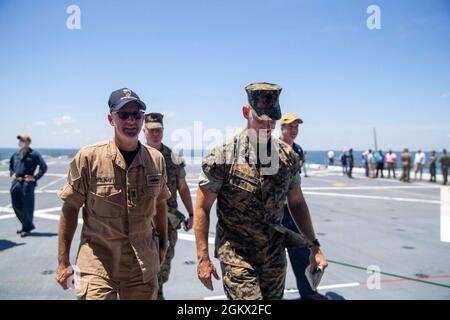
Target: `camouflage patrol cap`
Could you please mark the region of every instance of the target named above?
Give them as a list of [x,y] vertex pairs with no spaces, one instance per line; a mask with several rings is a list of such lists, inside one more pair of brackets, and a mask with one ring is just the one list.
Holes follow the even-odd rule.
[[248,97],[248,102],[254,114],[258,119],[263,120],[279,120],[281,117],[281,111],[279,103],[279,96],[282,89],[279,85],[263,82],[261,83],[253,83],[245,87]]
[[145,125],[147,129],[163,128],[163,114],[159,113],[149,113],[145,115]]

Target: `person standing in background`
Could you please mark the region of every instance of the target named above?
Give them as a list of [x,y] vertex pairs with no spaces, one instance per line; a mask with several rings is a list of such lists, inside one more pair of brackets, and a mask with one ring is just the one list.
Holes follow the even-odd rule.
[[391,151],[393,150],[389,150],[387,154],[385,156],[385,161],[387,165],[388,173],[388,178],[392,177],[391,176],[391,169],[392,171],[394,180],[396,177],[395,170],[397,162],[397,158],[396,154]]
[[401,155],[402,170],[402,174],[400,180],[400,181],[407,182],[409,183],[410,181],[411,160],[411,155],[409,152],[408,148],[404,148],[404,149]]
[[381,178],[384,178],[383,169],[384,171],[384,156],[381,150],[380,150],[373,156],[375,157],[376,165],[376,175],[377,179],[380,171],[381,174]]
[[429,161],[430,180],[430,182],[436,182],[436,164],[437,160],[436,151],[434,150],[432,150],[431,155]]
[[[41,155],[37,151],[30,148],[31,138],[27,135],[20,135],[16,137],[19,141],[19,146],[20,150],[14,153],[10,159],[9,170],[11,181],[11,186],[10,191],[13,210],[23,227],[16,232],[22,237],[28,236],[35,227],[33,223],[35,197],[34,192],[38,180],[43,177],[47,170],[47,166]],[[39,165],[39,170],[37,174],[34,173]]]
[[328,155],[329,165],[334,165],[334,158],[335,154],[334,151],[330,150],[327,155]]
[[417,178],[417,174],[419,171],[420,175],[420,181],[422,181],[423,168],[424,168],[426,162],[426,158],[425,153],[424,153],[419,149],[417,153],[416,152],[414,162],[415,168],[414,179],[416,182]]
[[369,177],[371,178],[375,178],[375,174],[376,160],[374,154],[371,149],[369,149],[369,153],[367,157],[368,158],[369,168]]
[[441,162],[441,167],[443,178],[443,185],[445,185],[447,184],[448,174],[448,169],[450,165],[450,158],[447,153],[447,149],[443,149],[443,152],[439,159],[440,164]]
[[341,163],[342,168],[342,172],[343,176],[347,176],[348,174],[348,168],[347,159],[347,155],[345,150],[344,149],[341,153],[339,158]]
[[353,179],[352,172],[354,165],[354,161],[353,150],[354,149],[350,148],[348,154],[348,177]]
[[363,167],[364,165],[365,171],[365,176],[368,177],[369,177],[369,165],[368,156],[371,151],[370,149],[363,152],[362,157]]

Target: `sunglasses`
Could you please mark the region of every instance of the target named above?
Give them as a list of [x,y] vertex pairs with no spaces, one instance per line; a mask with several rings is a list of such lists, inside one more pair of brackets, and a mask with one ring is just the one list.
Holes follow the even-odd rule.
[[127,120],[131,116],[136,120],[141,120],[143,117],[144,116],[144,112],[140,111],[129,112],[123,111],[116,111],[118,112],[113,112],[118,115],[118,117],[122,120]]

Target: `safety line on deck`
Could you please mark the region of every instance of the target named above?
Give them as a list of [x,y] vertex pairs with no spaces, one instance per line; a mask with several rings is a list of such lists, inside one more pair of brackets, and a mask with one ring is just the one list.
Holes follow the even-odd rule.
[[[443,284],[441,283],[424,280],[417,278],[410,277],[397,274],[390,273],[379,271],[381,272],[376,271],[379,273],[383,275],[398,278],[427,284],[431,285],[438,286],[450,289],[450,285]],[[344,266],[357,269],[366,271],[370,270],[370,269],[355,265],[347,263],[345,263],[333,260],[327,259],[327,262],[330,263]]]

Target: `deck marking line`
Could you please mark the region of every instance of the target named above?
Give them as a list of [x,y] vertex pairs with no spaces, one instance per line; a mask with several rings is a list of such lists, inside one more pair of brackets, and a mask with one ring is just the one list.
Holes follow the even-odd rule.
[[[415,278],[392,273],[382,272],[378,272],[381,274],[387,276],[418,282],[431,285],[438,286],[450,289],[450,285],[448,285],[441,283],[424,280],[420,278]],[[357,269],[367,271],[368,269],[363,267],[351,264],[341,262],[333,260],[327,259],[327,262],[340,265]]]
[[440,204],[440,201],[436,200],[427,200],[423,199],[405,198],[391,197],[373,196],[368,195],[350,194],[335,193],[321,192],[316,192],[306,191],[302,193],[304,194],[311,195],[332,196],[339,197],[358,198],[376,200],[388,200],[392,201],[409,202],[423,203],[432,204]]

